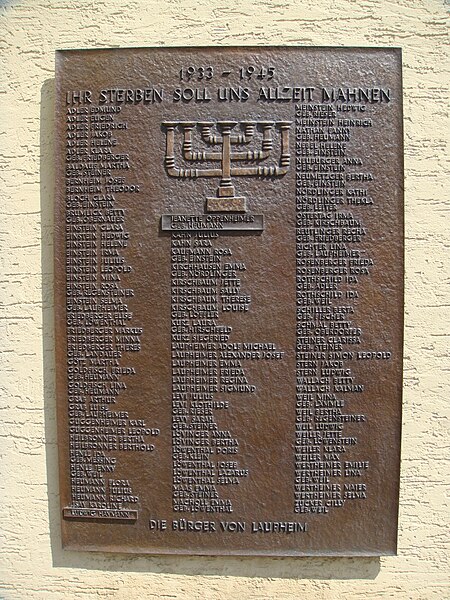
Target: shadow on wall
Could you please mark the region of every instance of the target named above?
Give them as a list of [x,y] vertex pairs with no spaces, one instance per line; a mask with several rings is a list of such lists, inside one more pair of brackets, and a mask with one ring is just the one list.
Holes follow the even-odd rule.
[[171,573],[185,575],[228,575],[238,577],[251,577],[330,580],[361,579],[375,579],[380,571],[380,559],[376,557],[333,558],[329,557],[299,558],[236,557],[222,556],[218,557],[152,556],[65,551],[61,546],[60,524],[61,512],[59,503],[55,384],[53,256],[54,194],[54,116],[55,80],[47,80],[41,88],[40,170],[42,261],[43,318],[44,396],[47,482],[49,522],[53,567],[123,572]]

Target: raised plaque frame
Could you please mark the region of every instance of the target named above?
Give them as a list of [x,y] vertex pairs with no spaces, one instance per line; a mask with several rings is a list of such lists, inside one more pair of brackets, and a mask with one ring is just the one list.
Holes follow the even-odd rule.
[[308,555],[379,555],[396,553],[400,452],[403,316],[403,165],[401,51],[391,48],[232,47],[228,48],[150,48],[58,51],[56,62],[56,127],[55,270],[56,364],[62,539],[67,549],[162,554],[301,556]]

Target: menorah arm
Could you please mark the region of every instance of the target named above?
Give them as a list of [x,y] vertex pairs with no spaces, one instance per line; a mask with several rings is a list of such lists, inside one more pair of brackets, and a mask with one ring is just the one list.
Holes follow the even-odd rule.
[[[216,162],[222,160],[222,154],[218,152],[194,151],[183,146],[183,159],[190,162],[207,160]],[[271,152],[268,149],[267,151],[257,150],[252,151],[231,152],[230,159],[233,161],[259,161],[267,159],[271,156]]]
[[[290,164],[289,139],[289,132],[290,122],[278,122],[277,125],[281,131],[281,149],[280,164],[271,166],[235,167],[231,168],[230,176],[248,176],[253,175],[265,177],[266,176],[274,176],[278,177],[283,176],[288,172]],[[235,152],[231,154],[231,160],[261,160],[270,157],[273,148],[272,133],[273,122],[262,122],[263,134],[262,151],[246,152]]]
[[[280,177],[286,175],[289,169],[290,165],[289,138],[289,122],[280,122],[277,124],[281,130],[281,153],[279,165],[265,166],[232,167],[230,171],[230,176],[241,176]],[[271,124],[267,122],[264,126],[263,150],[270,153],[272,148],[272,141],[270,135]],[[240,153],[234,153],[235,157]]]
[[175,166],[175,158],[173,157],[166,156],[164,161],[167,174],[171,177],[180,178],[189,178],[193,179],[205,177],[222,177],[222,169],[185,169]]
[[196,151],[193,150],[193,141],[192,132],[194,128],[194,124],[190,123],[184,124],[182,152],[184,160],[189,161],[220,161],[222,157],[222,154],[218,152]]
[[[222,158],[222,153],[217,152],[199,151],[192,151],[192,145],[188,146],[185,142],[183,146],[183,156],[184,160],[192,162],[195,161],[204,161],[206,160],[219,162]],[[271,150],[248,150],[250,151],[232,152],[229,158],[233,161],[260,161],[271,157]]]
[[271,150],[256,150],[254,151],[250,151],[232,152],[229,158],[233,161],[243,161],[241,160],[250,161],[258,161],[268,159],[271,155]]
[[231,176],[250,176],[269,177],[271,176],[278,177],[286,175],[290,167],[281,167],[277,165],[272,166],[264,166],[242,167],[231,167]]
[[232,152],[229,159],[236,161],[240,160],[253,161],[259,161],[264,160],[270,157],[272,152],[273,146],[272,131],[274,123],[272,122],[261,122],[263,129],[262,150]]
[[212,161],[220,161],[222,158],[222,154],[219,152],[195,151],[188,149],[183,144],[183,156],[184,160],[189,161],[203,161],[207,160]]
[[[179,178],[217,177],[222,177],[222,170],[218,169],[185,169],[176,166],[175,161],[174,145],[175,131],[177,124],[176,122],[168,122],[164,124],[167,129],[166,138],[166,152],[164,162],[167,174],[172,177]],[[187,139],[185,132],[184,147],[189,139],[189,135]]]

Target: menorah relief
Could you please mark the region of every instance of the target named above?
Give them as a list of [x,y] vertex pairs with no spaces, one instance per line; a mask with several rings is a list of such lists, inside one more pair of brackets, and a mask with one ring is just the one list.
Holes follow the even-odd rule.
[[[246,212],[246,199],[241,196],[236,196],[232,178],[250,176],[272,178],[285,176],[290,167],[289,134],[291,122],[285,121],[272,122],[266,121],[251,121],[239,122],[240,130],[237,134],[233,132],[238,123],[230,121],[208,122],[190,122],[175,121],[162,123],[166,130],[166,152],[164,162],[167,174],[172,177],[193,179],[205,177],[220,178],[216,197],[207,197],[206,212]],[[207,167],[199,168],[195,166],[184,168],[176,164],[176,151],[181,154],[180,158],[189,165],[193,163],[221,163],[219,167]],[[277,145],[280,155],[278,163],[270,163],[275,149],[275,138],[277,134],[281,137]],[[176,150],[176,130],[181,131],[182,141]],[[260,144],[260,149],[245,149],[251,144]],[[203,149],[194,149],[194,143],[203,145]]]

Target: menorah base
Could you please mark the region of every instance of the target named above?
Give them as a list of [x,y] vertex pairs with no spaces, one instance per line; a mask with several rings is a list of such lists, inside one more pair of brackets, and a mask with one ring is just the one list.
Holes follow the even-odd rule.
[[206,204],[206,212],[246,212],[246,197],[237,197],[233,196],[231,197],[208,197]]

